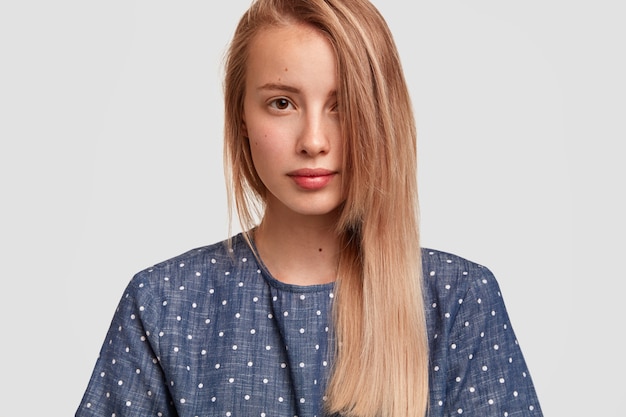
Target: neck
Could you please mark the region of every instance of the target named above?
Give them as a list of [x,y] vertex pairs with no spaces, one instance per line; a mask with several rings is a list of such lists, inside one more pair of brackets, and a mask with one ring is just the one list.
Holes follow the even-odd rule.
[[261,223],[255,231],[254,238],[259,255],[273,276],[280,281],[290,284],[299,285],[312,285],[328,283],[335,281],[340,245],[340,239],[335,230],[337,214],[333,213],[323,216],[305,216],[273,210],[268,207]]

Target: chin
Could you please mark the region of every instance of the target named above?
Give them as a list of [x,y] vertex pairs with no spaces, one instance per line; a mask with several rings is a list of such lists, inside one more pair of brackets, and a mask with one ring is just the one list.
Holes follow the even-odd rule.
[[303,215],[314,216],[336,216],[340,213],[341,209],[340,208],[342,204],[338,203],[337,204],[321,205],[316,206],[314,205],[307,205],[301,208],[298,212]]

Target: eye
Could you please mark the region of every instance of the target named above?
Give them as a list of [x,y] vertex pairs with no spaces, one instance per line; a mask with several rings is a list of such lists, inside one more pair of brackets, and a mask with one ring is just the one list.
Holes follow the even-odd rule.
[[285,110],[289,108],[292,104],[291,103],[288,99],[284,98],[278,98],[276,99],[275,99],[270,102],[270,106],[278,110]]

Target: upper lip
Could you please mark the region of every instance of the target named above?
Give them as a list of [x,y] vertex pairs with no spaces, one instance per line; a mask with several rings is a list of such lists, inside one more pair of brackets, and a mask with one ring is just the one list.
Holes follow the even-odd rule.
[[322,168],[304,168],[292,171],[287,174],[289,176],[315,177],[332,175],[338,173],[335,171]]

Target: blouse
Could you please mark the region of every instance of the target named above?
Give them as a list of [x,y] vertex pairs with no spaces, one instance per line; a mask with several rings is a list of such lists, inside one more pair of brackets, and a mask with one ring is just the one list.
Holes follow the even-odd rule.
[[[323,416],[324,391],[332,361],[331,311],[334,283],[304,286],[286,284],[274,279],[240,234],[232,238],[231,247],[223,242],[195,249],[139,272],[132,278],[119,303],[76,416],[119,417],[123,416],[188,417],[224,416],[229,417]],[[422,248],[423,275],[430,362],[428,417],[459,416],[502,417],[543,416],[534,387],[512,327],[496,280],[487,268],[452,254]]]

